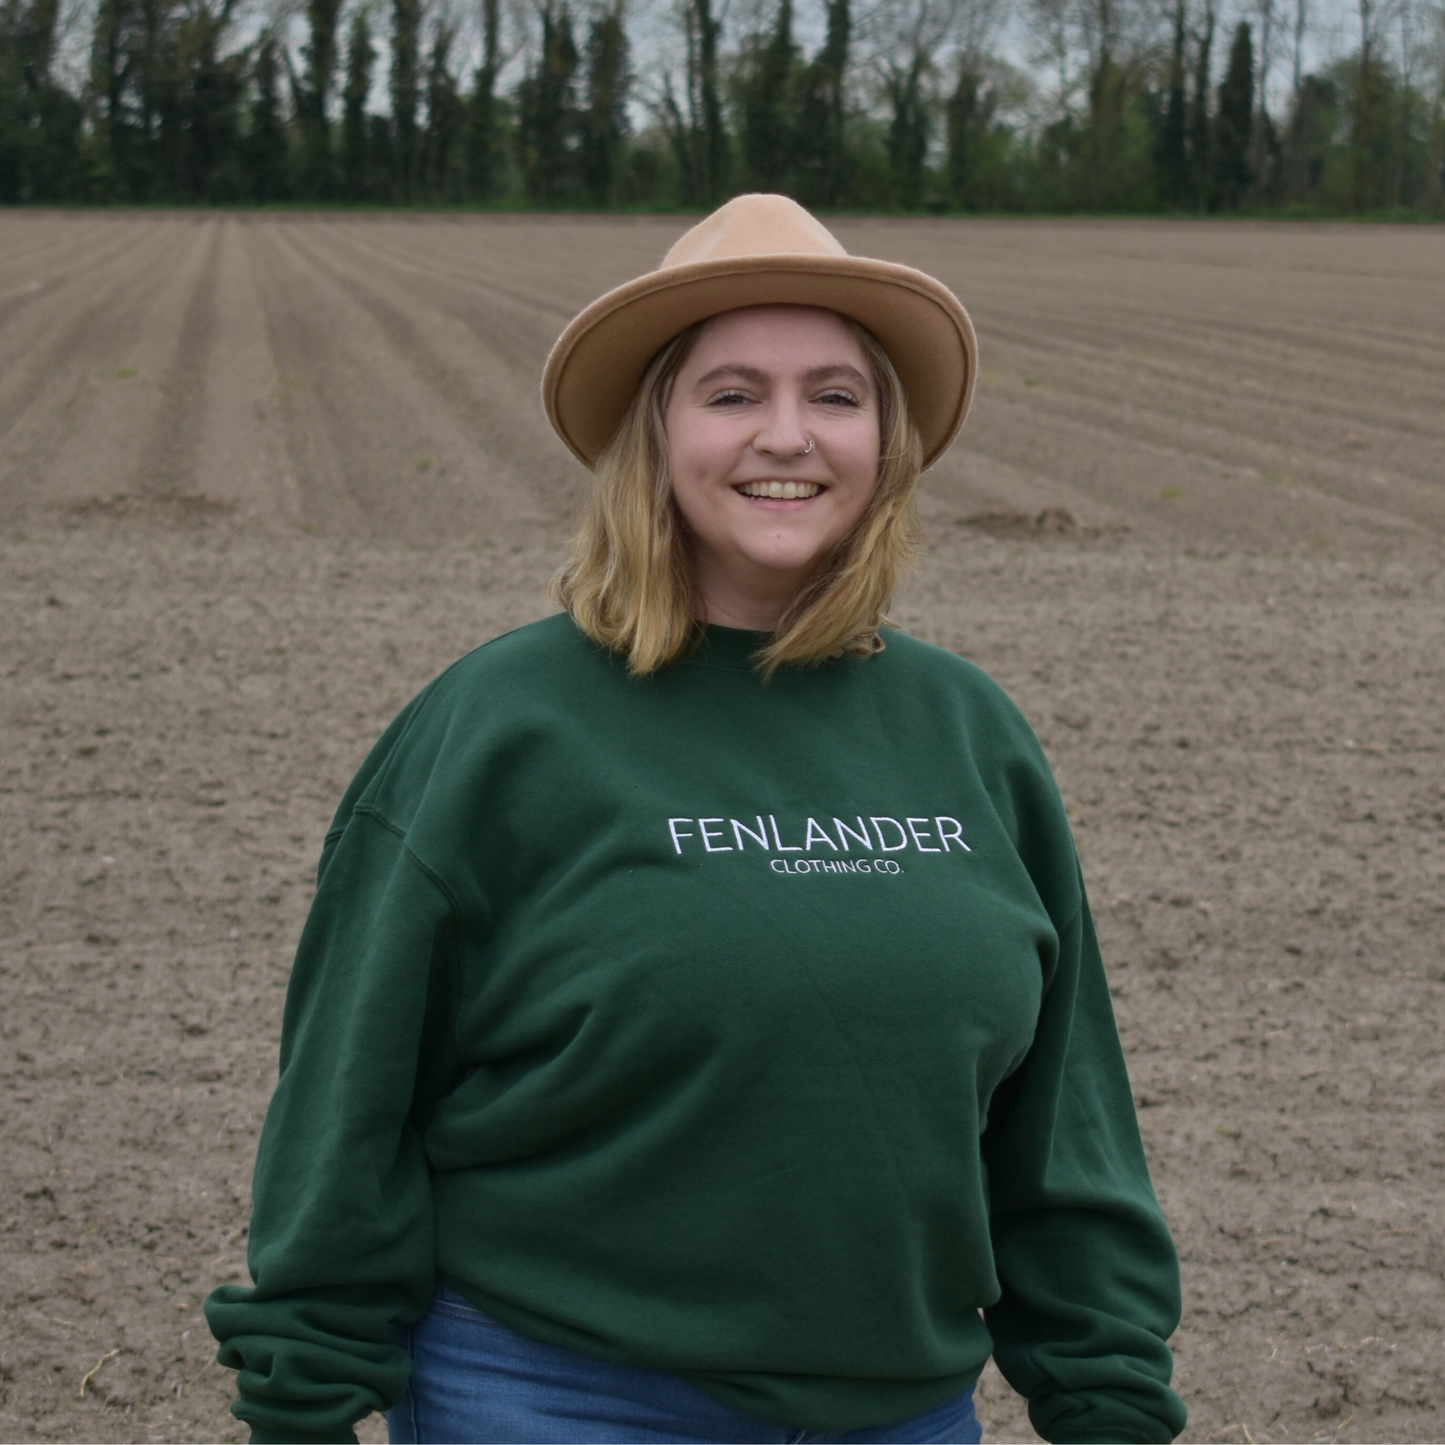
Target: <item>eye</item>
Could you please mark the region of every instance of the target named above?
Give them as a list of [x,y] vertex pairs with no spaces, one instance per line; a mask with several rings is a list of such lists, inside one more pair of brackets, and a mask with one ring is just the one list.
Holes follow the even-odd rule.
[[733,389],[720,392],[708,398],[707,405],[717,407],[735,407],[747,404],[752,399],[747,392]]
[[819,395],[815,400],[820,404],[845,408],[857,408],[860,404],[859,399],[853,394],[845,390],[834,388]]

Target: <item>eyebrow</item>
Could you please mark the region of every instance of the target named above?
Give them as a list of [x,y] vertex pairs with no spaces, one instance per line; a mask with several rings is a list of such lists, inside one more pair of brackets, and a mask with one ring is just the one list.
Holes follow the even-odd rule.
[[[771,379],[768,374],[760,369],[737,363],[725,363],[706,372],[694,382],[694,387],[701,387],[725,377],[735,377],[759,386],[766,386]],[[837,363],[813,368],[803,373],[803,382],[808,383],[817,383],[830,378],[838,377],[851,379],[866,389],[869,385],[868,379],[855,367],[849,364]]]

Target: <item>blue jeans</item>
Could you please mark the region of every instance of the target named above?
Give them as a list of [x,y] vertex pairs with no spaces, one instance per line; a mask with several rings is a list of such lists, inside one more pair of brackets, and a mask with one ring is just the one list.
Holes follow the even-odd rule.
[[427,1315],[407,1332],[413,1368],[407,1393],[387,1415],[390,1442],[471,1442],[475,1445],[590,1445],[594,1442],[674,1442],[678,1445],[720,1441],[730,1445],[783,1445],[787,1442],[844,1442],[850,1445],[975,1445],[982,1439],[970,1391],[910,1420],[860,1430],[830,1433],[809,1432],[751,1417],[722,1404],[680,1377],[662,1370],[613,1364],[518,1336],[470,1305],[459,1293],[442,1285]]

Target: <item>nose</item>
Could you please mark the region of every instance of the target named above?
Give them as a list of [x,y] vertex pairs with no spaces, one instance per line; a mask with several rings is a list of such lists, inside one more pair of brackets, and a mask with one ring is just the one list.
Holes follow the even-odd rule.
[[805,427],[800,400],[794,397],[775,395],[769,402],[760,420],[761,424],[753,442],[753,449],[781,460],[788,460],[808,454],[813,448]]

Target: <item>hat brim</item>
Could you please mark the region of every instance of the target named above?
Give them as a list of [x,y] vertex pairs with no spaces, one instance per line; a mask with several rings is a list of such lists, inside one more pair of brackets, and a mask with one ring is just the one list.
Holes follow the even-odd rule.
[[673,337],[699,320],[742,307],[780,303],[830,309],[859,322],[877,338],[897,370],[922,441],[925,468],[942,455],[961,429],[970,404],[977,373],[976,339],[967,312],[949,289],[925,273],[897,264],[862,257],[783,254],[717,259],[650,272],[605,294],[574,318],[555,344],[543,373],[543,402],[552,425],[573,454],[589,469],[615,433],[651,359]]

